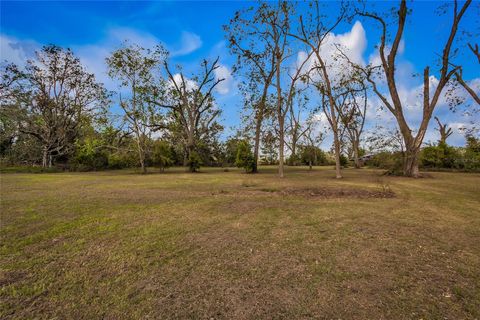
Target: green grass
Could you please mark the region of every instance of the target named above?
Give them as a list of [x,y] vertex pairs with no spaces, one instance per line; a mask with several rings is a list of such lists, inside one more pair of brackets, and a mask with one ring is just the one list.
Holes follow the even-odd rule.
[[[113,171],[90,173],[8,173],[1,176],[1,227],[0,318],[13,319],[46,318],[125,319],[139,318],[250,319],[266,318],[419,319],[477,319],[480,314],[480,174],[431,173],[431,178],[415,179],[381,176],[379,171],[346,169],[344,180],[335,181],[332,168],[318,168],[311,172],[304,168],[288,168],[285,179],[278,179],[272,166],[257,175],[245,174],[238,170],[204,169],[198,174],[185,173],[180,167],[161,173],[139,175],[132,171]],[[395,197],[382,197],[384,188],[393,190]]]

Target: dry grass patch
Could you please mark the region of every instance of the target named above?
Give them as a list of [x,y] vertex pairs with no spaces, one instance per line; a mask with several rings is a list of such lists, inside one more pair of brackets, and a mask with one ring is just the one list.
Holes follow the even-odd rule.
[[203,174],[186,174],[179,168],[174,173],[141,175],[123,171],[76,174],[3,174],[2,179],[2,228],[0,269],[0,319],[52,318],[119,319],[161,318],[230,319],[289,318],[352,319],[479,319],[480,301],[480,175],[455,173],[432,173],[432,178],[415,180],[396,177],[382,177],[379,172],[371,170],[345,170],[345,179],[337,181],[331,168],[309,172],[304,168],[290,168],[284,180],[275,177],[275,168],[264,168],[260,175],[248,175],[233,169],[225,173],[220,169],[207,169]]

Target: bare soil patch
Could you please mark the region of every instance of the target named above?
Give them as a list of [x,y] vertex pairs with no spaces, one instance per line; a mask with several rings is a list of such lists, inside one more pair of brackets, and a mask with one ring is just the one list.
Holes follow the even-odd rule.
[[395,193],[391,189],[378,190],[374,190],[351,188],[338,188],[319,187],[315,188],[288,188],[279,192],[284,195],[298,196],[320,198],[355,198],[359,199],[370,198],[391,198],[395,197]]

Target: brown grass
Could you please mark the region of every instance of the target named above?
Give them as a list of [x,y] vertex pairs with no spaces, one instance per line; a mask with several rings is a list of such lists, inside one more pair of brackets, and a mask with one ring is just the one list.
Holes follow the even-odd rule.
[[286,179],[277,179],[273,168],[264,168],[260,175],[248,175],[236,170],[209,169],[203,174],[188,174],[176,169],[170,174],[137,175],[127,171],[69,174],[2,174],[2,213],[0,318],[11,319],[41,318],[126,319],[138,318],[263,319],[296,318],[349,319],[478,319],[480,315],[480,174],[432,173],[432,178],[415,180],[398,177],[384,177],[377,171],[347,169],[343,181],[332,180],[333,170],[319,169],[309,172],[304,168],[289,169]]

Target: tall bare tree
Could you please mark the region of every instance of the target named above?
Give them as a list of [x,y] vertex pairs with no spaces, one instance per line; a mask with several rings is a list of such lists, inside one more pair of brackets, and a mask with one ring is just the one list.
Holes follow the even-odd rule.
[[[166,99],[156,99],[155,104],[170,110],[170,115],[179,126],[184,142],[186,156],[184,165],[193,158],[198,141],[212,129],[212,126],[216,125],[215,120],[222,111],[217,108],[213,94],[214,90],[220,82],[224,81],[224,78],[217,78],[214,71],[219,68],[219,58],[216,58],[213,63],[203,60],[201,64],[202,69],[202,73],[189,79],[186,78],[182,70],[175,74],[171,70],[166,61],[164,65],[169,79],[169,89]],[[195,171],[194,167],[190,166],[190,171]]]
[[339,108],[338,113],[349,141],[352,148],[355,166],[355,168],[360,168],[361,164],[359,159],[360,143],[364,127],[366,115],[368,94],[367,96],[367,88],[364,83],[360,81],[357,84],[359,88],[350,88],[346,94],[346,103],[344,108]]
[[[419,177],[419,172],[418,165],[420,149],[432,115],[444,88],[460,68],[451,65],[450,61],[452,53],[452,48],[459,25],[464,15],[472,1],[468,0],[459,7],[456,0],[453,5],[453,12],[452,21],[446,42],[443,47],[441,58],[440,75],[436,88],[430,88],[430,66],[424,67],[423,78],[423,113],[421,122],[415,134],[407,123],[404,106],[399,95],[395,74],[396,70],[396,59],[405,27],[408,10],[406,0],[402,0],[397,11],[396,30],[393,31],[394,36],[391,44],[387,44],[388,27],[390,24],[380,15],[362,10],[357,13],[364,17],[372,19],[379,24],[381,32],[379,51],[381,61],[381,65],[388,87],[389,97],[380,91],[376,81],[369,72],[366,73],[368,81],[372,84],[374,91],[382,101],[387,108],[394,116],[397,121],[399,128],[404,140],[406,149],[406,157],[404,165],[404,175],[412,177]],[[433,89],[433,95],[431,95],[431,89]]]
[[275,52],[275,48],[271,40],[271,25],[264,23],[270,9],[267,3],[261,3],[258,8],[249,8],[243,11],[236,12],[229,25],[224,26],[228,39],[231,52],[237,57],[237,61],[234,66],[233,71],[246,77],[247,86],[250,90],[254,85],[256,94],[251,91],[247,96],[247,103],[249,107],[253,109],[255,121],[254,148],[254,162],[253,173],[258,172],[258,166],[259,152],[263,121],[267,112],[267,107],[266,105],[269,91],[276,72]]
[[347,8],[341,4],[339,15],[335,18],[333,22],[327,22],[323,14],[318,1],[308,3],[310,7],[307,15],[299,15],[299,30],[295,33],[291,33],[291,36],[299,40],[306,45],[307,49],[313,52],[312,67],[310,71],[310,80],[320,93],[322,106],[330,124],[333,134],[334,141],[336,178],[342,178],[341,172],[340,157],[341,149],[340,140],[339,121],[337,111],[341,106],[338,105],[338,100],[341,95],[336,92],[339,88],[334,82],[335,72],[328,64],[328,60],[333,57],[327,56],[321,50],[327,37],[347,16]]
[[302,121],[302,115],[306,110],[306,105],[308,101],[306,94],[302,94],[299,90],[295,95],[291,102],[291,105],[287,108],[289,109],[287,122],[286,132],[289,136],[289,139],[285,139],[285,143],[290,152],[291,165],[296,165],[298,159],[297,157],[298,145],[308,130],[308,126]]

